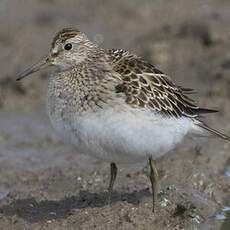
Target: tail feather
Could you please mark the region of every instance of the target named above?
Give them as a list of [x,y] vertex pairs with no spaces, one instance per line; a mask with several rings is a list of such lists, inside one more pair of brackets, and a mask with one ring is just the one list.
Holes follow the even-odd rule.
[[216,110],[203,108],[199,108],[195,111],[199,114],[212,113],[216,113],[220,111]]
[[197,125],[203,129],[211,133],[212,133],[217,136],[223,139],[230,141],[230,137],[210,127],[202,122],[199,122]]

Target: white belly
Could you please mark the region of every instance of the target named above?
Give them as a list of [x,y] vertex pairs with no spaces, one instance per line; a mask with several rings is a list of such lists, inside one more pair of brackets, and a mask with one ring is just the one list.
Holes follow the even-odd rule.
[[72,114],[67,120],[58,119],[53,116],[50,116],[51,122],[63,139],[75,145],[79,153],[88,154],[107,161],[134,163],[141,160],[145,160],[147,155],[152,155],[155,159],[163,155],[176,146],[193,126],[193,121],[188,118],[164,118],[151,112],[138,111],[135,109],[129,109],[129,111],[121,112],[113,110],[84,115],[79,117]]

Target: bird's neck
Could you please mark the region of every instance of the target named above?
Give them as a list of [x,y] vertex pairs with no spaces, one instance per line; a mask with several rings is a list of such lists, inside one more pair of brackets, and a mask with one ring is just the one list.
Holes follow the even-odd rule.
[[[80,109],[83,105],[87,106],[92,109],[90,105],[95,105],[98,103],[104,104],[109,100],[111,100],[111,93],[115,87],[118,83],[116,78],[112,76],[113,71],[109,59],[107,55],[103,50],[98,49],[90,53],[84,61],[74,66],[70,70],[60,72],[50,80],[50,91],[51,97],[55,93],[62,97],[65,102],[66,106],[70,105],[76,109],[76,110]],[[92,108],[94,109],[98,107]]]

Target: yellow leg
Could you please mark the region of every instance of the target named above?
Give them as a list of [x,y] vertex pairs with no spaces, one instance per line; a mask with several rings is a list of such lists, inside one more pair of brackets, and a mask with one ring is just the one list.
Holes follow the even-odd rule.
[[148,160],[149,170],[149,176],[148,174],[151,183],[152,195],[153,208],[152,210],[154,213],[155,205],[157,200],[158,186],[158,172],[153,159],[152,160],[152,156],[150,156]]
[[109,206],[111,203],[111,198],[113,190],[114,183],[116,179],[117,173],[117,167],[115,163],[114,162],[110,163],[110,181],[108,190],[107,201]]

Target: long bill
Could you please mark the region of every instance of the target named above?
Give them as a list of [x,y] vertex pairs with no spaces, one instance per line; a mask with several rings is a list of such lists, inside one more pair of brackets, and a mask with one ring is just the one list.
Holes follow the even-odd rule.
[[50,62],[48,57],[46,57],[44,58],[36,64],[35,64],[18,75],[16,80],[18,81],[29,75],[31,75],[31,74],[36,72],[42,69],[43,69],[49,65],[50,65]]

